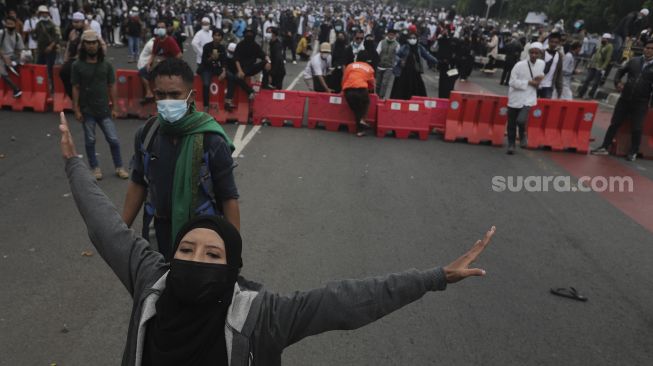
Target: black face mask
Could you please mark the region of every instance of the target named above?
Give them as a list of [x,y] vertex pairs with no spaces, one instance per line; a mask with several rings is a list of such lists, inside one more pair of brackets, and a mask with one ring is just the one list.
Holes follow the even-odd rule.
[[172,295],[182,304],[191,305],[202,305],[220,301],[227,294],[231,294],[238,276],[238,268],[232,266],[221,264],[205,263],[175,259],[172,259],[170,271],[167,278],[166,288],[170,290]]
[[5,27],[6,30],[11,33],[11,32],[15,31],[15,27]]

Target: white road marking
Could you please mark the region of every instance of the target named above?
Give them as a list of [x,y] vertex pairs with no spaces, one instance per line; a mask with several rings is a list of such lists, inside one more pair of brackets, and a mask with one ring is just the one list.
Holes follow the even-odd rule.
[[246,129],[247,125],[239,125],[236,134],[233,141],[235,148],[234,152],[232,154],[232,158],[237,158],[241,153],[247,145],[254,137],[260,129],[261,127],[260,125],[254,126],[247,134],[243,139],[243,135]]
[[293,90],[297,83],[299,81],[303,74],[303,71],[300,71],[296,78],[292,81],[292,83],[285,89],[288,90]]

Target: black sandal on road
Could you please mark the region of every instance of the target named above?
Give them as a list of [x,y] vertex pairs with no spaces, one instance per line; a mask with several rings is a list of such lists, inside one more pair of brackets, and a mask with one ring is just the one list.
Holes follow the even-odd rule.
[[550,291],[553,294],[558,296],[565,297],[579,301],[580,301],[584,302],[588,300],[588,298],[581,295],[578,292],[574,287],[571,287],[567,288],[559,288],[555,289],[551,288]]

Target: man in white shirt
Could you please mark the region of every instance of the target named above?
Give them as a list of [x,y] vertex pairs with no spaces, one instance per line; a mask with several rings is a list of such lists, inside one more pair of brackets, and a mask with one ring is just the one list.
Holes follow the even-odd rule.
[[196,62],[199,68],[202,62],[202,54],[204,45],[213,41],[212,37],[211,24],[209,17],[204,17],[201,21],[201,28],[194,36],[191,42],[192,47],[195,52],[196,58]]
[[511,155],[515,152],[516,131],[519,127],[520,147],[526,147],[526,123],[530,107],[537,105],[537,89],[544,77],[544,69],[545,65],[544,61],[540,59],[544,48],[540,42],[533,42],[530,47],[528,59],[517,62],[512,70],[509,83],[508,102],[508,154]]
[[319,92],[332,92],[334,91],[327,86],[326,78],[328,71],[331,66],[331,44],[325,42],[320,45],[320,52],[312,56],[303,73],[303,78],[308,87],[309,90]]
[[562,76],[562,62],[564,55],[557,49],[561,42],[561,34],[553,32],[548,36],[548,47],[544,52],[544,58],[545,66],[544,73],[545,75],[539,86],[538,93],[538,98],[552,98],[554,90],[561,96],[563,83]]

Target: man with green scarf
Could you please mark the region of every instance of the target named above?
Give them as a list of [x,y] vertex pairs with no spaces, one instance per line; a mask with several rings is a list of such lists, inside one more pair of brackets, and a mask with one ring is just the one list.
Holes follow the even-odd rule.
[[153,90],[157,105],[158,115],[147,123],[136,133],[132,172],[123,210],[123,220],[130,227],[144,203],[143,237],[148,238],[150,220],[154,220],[154,227],[159,251],[169,260],[172,242],[182,224],[198,214],[215,214],[222,215],[237,228],[240,229],[239,197],[232,171],[236,165],[231,157],[233,145],[223,129],[210,115],[195,110],[193,82],[194,75],[189,65],[179,58],[169,58],[160,63],[152,70]]

